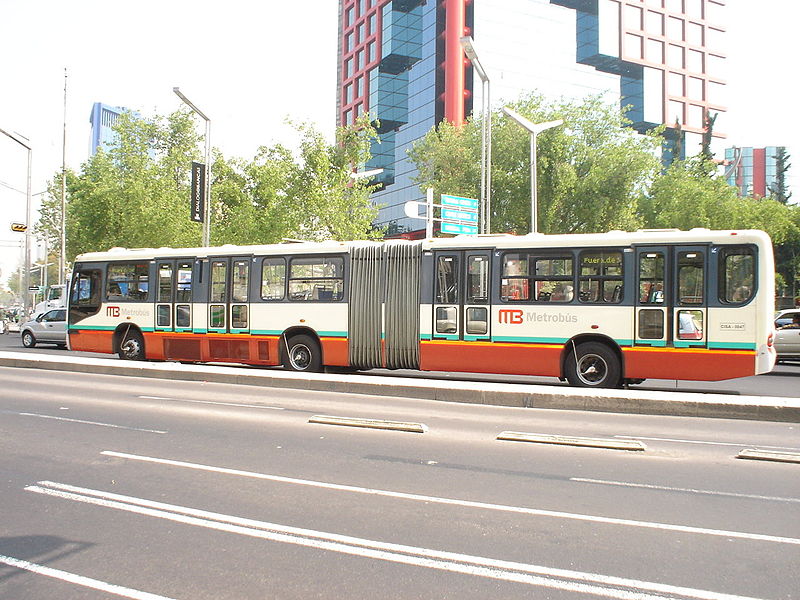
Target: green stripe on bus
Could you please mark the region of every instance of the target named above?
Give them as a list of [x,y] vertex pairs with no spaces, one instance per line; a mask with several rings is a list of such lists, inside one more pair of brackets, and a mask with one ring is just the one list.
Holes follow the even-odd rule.
[[709,349],[721,349],[744,350],[756,350],[756,344],[748,343],[722,342],[714,342],[709,344]]

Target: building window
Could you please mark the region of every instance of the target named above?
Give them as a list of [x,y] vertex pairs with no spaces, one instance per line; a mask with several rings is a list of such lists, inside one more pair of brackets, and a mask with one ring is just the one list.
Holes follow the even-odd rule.
[[670,44],[668,48],[668,66],[678,69],[683,69],[685,65],[684,58],[684,48],[673,44]]
[[703,46],[703,26],[699,24],[690,22],[686,24],[686,36],[687,42],[693,45],[698,46]]
[[647,16],[647,31],[652,35],[664,36],[664,16],[660,13],[652,11],[648,11]]
[[687,70],[697,73],[704,73],[704,56],[703,52],[689,49],[688,53],[688,57]]
[[682,97],[685,95],[684,80],[684,75],[670,72],[668,78],[669,76],[669,94],[672,96],[678,96]]
[[679,41],[684,41],[684,21],[681,19],[673,17],[669,17],[667,24],[667,37],[672,40]]

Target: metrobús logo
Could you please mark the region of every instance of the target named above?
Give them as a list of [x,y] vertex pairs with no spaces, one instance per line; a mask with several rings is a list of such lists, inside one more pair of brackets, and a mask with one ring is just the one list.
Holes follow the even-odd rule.
[[130,317],[135,316],[150,317],[150,311],[141,309],[133,309],[125,307],[113,306],[106,306],[106,316],[117,318],[121,316],[126,316]]
[[578,318],[576,314],[565,312],[552,313],[534,312],[528,312],[518,309],[501,309],[498,313],[499,323],[504,324],[542,323],[562,324],[569,323],[578,323]]

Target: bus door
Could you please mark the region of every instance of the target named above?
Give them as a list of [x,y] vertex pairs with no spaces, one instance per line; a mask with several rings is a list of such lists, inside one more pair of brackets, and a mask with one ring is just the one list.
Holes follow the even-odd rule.
[[440,251],[434,253],[435,269],[433,308],[433,339],[477,341],[490,339],[490,281],[491,252],[487,250],[468,250],[464,251]]
[[673,323],[674,343],[675,347],[703,347],[707,345],[708,287],[707,267],[709,258],[709,250],[707,246],[677,246],[672,249],[674,262],[673,285],[675,292],[673,307]]
[[249,273],[250,259],[246,257],[225,257],[215,258],[211,257],[209,261],[210,267],[210,280],[208,312],[208,331],[215,333],[248,333],[250,329],[249,308]]
[[188,259],[156,259],[157,273],[156,308],[155,312],[156,320],[155,331],[173,331],[177,332],[192,331],[192,302],[193,260]]
[[708,251],[705,246],[636,246],[637,295],[636,300],[634,341],[638,345],[685,347],[706,345],[707,293],[706,263]]

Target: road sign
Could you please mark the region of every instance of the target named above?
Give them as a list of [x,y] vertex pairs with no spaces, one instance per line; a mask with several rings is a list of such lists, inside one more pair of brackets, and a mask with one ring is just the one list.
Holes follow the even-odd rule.
[[427,219],[426,215],[420,215],[419,213],[420,207],[425,207],[425,203],[417,201],[407,201],[404,206],[404,210],[407,217],[412,218],[416,218]]
[[12,223],[11,226],[11,231],[16,232],[26,232],[27,230],[27,225],[22,223]]
[[477,212],[459,209],[442,208],[441,215],[442,219],[446,220],[459,221],[470,223],[478,223],[478,216]]
[[459,223],[454,223],[443,221],[441,224],[441,230],[443,233],[460,234],[478,234],[478,226]]
[[27,289],[31,292],[39,293],[41,290],[40,286],[31,286]]
[[479,205],[479,200],[442,194],[441,197],[441,205],[457,207],[464,209],[473,209],[477,212]]

